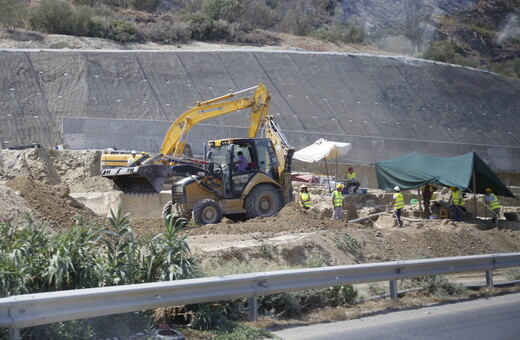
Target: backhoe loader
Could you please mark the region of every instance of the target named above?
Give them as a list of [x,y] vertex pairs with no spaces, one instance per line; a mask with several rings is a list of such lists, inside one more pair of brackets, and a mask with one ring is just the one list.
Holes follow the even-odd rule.
[[[153,157],[140,159],[142,165],[103,170],[102,176],[109,178],[125,193],[148,193],[159,192],[168,178],[179,178],[171,187],[172,200],[163,207],[164,216],[172,214],[178,217],[192,217],[197,225],[219,223],[224,216],[236,221],[262,216],[272,216],[292,200],[292,189],[290,177],[292,158],[294,151],[277,125],[268,114],[270,94],[262,83],[257,86],[199,103],[184,113],[172,124],[165,137],[159,153]],[[206,147],[204,160],[182,157],[186,142],[186,136],[193,126],[207,119],[247,108],[251,108],[248,138],[230,138],[208,141]],[[238,94],[254,90],[253,96],[234,100],[228,100]],[[261,127],[265,138],[255,138]]]

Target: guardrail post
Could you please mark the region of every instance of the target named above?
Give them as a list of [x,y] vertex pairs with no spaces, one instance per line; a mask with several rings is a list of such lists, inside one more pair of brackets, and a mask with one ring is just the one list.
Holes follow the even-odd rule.
[[249,297],[248,300],[249,317],[249,321],[257,321],[258,317],[258,301],[257,297]]
[[391,299],[396,300],[397,300],[398,296],[397,295],[397,280],[391,280],[389,281],[390,283],[390,295]]
[[18,328],[10,328],[9,331],[9,340],[19,340],[21,339],[20,334],[20,329]]
[[489,286],[493,286],[493,277],[492,270],[490,269],[488,270],[486,270],[486,285]]

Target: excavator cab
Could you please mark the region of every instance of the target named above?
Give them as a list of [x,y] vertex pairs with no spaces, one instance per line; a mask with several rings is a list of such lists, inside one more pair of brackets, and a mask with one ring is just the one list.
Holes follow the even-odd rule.
[[259,172],[268,176],[277,182],[279,181],[278,170],[278,162],[274,148],[270,140],[266,139],[229,139],[227,140],[210,141],[207,157],[207,161],[213,165],[213,176],[221,178],[223,183],[224,195],[228,197],[240,197],[249,181]]
[[176,182],[172,187],[172,201],[167,204],[163,210],[165,214],[173,213],[179,216],[187,217],[192,215],[196,224],[218,223],[225,216],[233,220],[239,220],[252,218],[260,216],[271,216],[276,213],[287,203],[284,198],[278,170],[278,161],[272,141],[266,138],[250,139],[236,139],[217,140],[208,142],[207,163],[207,175],[193,175]]

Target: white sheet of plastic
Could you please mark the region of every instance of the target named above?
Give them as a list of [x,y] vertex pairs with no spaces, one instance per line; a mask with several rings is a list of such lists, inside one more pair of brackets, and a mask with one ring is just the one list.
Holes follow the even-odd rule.
[[329,141],[322,138],[312,144],[302,149],[295,152],[293,158],[306,162],[317,162],[325,158],[326,160],[334,159],[345,154],[352,149],[351,143],[348,143]]

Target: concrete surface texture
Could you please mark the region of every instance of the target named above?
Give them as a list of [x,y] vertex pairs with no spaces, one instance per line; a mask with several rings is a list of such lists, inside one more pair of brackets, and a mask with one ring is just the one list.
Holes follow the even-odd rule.
[[[69,148],[101,148],[112,147],[153,151],[159,147],[171,122],[196,102],[264,83],[272,94],[271,112],[296,150],[321,138],[352,143],[353,149],[342,161],[359,164],[365,164],[399,156],[414,150],[437,156],[454,156],[474,150],[495,170],[520,171],[520,138],[519,134],[520,81],[472,69],[408,58],[352,54],[275,51],[59,51],[16,51],[2,50],[0,54],[0,140],[3,147],[41,143],[45,148],[61,144]],[[243,135],[248,124],[248,115],[241,112],[211,119],[191,131],[189,140],[195,153],[202,152],[202,142],[212,138],[237,137]]]

